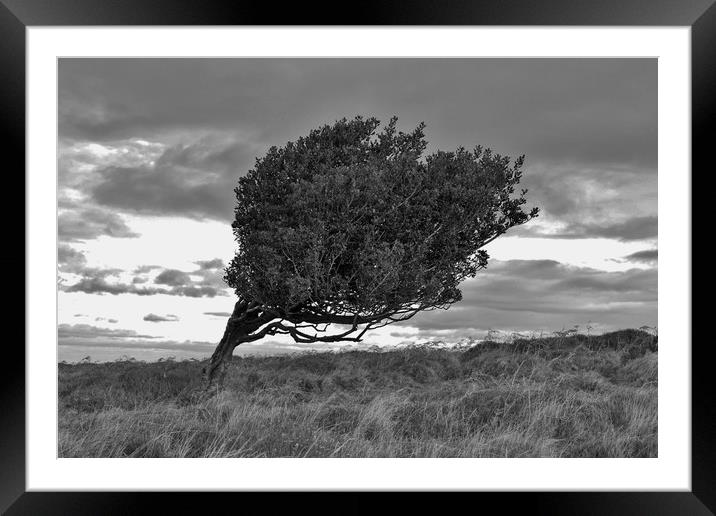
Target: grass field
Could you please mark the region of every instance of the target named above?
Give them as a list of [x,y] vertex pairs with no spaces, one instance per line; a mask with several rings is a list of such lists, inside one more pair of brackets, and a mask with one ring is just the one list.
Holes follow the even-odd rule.
[[510,343],[487,342],[460,349],[445,349],[429,344],[391,351],[365,351],[234,358],[224,391],[210,398],[199,396],[202,361],[180,361],[59,364],[59,457],[657,457],[657,337],[639,330],[625,330],[598,336],[575,335],[515,340]]

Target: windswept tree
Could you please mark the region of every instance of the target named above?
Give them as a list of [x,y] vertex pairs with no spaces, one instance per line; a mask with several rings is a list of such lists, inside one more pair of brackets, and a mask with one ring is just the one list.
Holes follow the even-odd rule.
[[525,156],[512,160],[479,146],[472,150],[438,151],[425,157],[424,123],[410,133],[397,132],[395,117],[379,131],[379,119],[358,117],[318,128],[283,147],[272,147],[238,183],[233,231],[239,248],[225,272],[225,280],[239,297],[221,340],[204,372],[209,385],[221,384],[236,345],[284,333],[300,343],[359,341],[368,330],[409,319],[421,311],[445,309],[461,299],[460,283],[486,267],[489,255],[482,248],[510,229],[535,217],[538,210],[524,211],[526,189],[515,195]]

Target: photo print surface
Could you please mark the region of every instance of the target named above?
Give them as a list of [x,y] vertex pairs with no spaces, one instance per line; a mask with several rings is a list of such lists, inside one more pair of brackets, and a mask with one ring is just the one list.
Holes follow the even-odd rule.
[[59,59],[58,274],[59,454],[70,457],[657,457],[657,63],[656,59],[267,59],[72,59]]

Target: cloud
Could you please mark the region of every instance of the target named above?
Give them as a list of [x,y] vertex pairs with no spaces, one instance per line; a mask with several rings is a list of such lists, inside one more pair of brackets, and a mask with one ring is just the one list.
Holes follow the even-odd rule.
[[143,319],[144,321],[153,322],[175,322],[180,320],[176,315],[170,314],[165,316],[161,316],[151,313],[144,316]]
[[[172,290],[180,295],[192,297],[197,297],[221,295],[227,287],[223,280],[223,271],[217,268],[223,266],[223,262],[219,258],[211,260],[195,262],[199,265],[199,269],[189,272],[189,273],[175,269],[165,269],[154,280],[155,284],[162,284],[174,287]],[[201,278],[197,281],[192,280],[192,276],[197,276]]]
[[87,260],[83,252],[77,250],[66,244],[60,244],[58,246],[57,257],[59,270],[65,272],[77,272],[85,269]]
[[161,337],[138,333],[132,330],[103,328],[84,324],[69,325],[61,323],[58,327],[58,345],[62,347],[66,346],[89,348],[121,348],[145,350],[165,350],[205,352],[210,353],[217,344],[208,342],[159,340]]
[[219,257],[214,259],[205,261],[199,261],[195,262],[200,268],[200,270],[206,270],[223,269],[225,266],[223,261]]
[[512,156],[527,154],[527,168],[523,182],[530,191],[527,199],[543,208],[542,220],[559,222],[570,227],[569,238],[625,223],[630,218],[656,215],[657,59],[132,59],[62,59],[59,65],[59,128],[69,175],[60,182],[83,190],[92,201],[121,212],[149,215],[177,215],[200,219],[231,220],[234,198],[231,192],[237,180],[269,146],[295,139],[318,125],[358,114],[383,118],[396,114],[407,129],[425,120],[430,151],[480,144]]
[[[196,270],[189,273],[174,269],[166,269],[159,274],[155,279],[155,283],[168,285],[173,287],[172,290],[176,295],[181,295],[191,297],[213,297],[217,295],[223,295],[227,287],[222,278],[223,273],[215,267],[217,262],[223,264],[220,259],[216,259],[203,262],[196,262],[200,267]],[[192,276],[197,276],[201,279],[197,281],[192,280]]]
[[134,167],[109,166],[98,171],[96,181],[89,191],[90,196],[99,204],[128,212],[149,215],[177,215],[201,219],[232,220],[234,201],[233,189],[239,177],[248,171],[256,154],[255,148],[247,143],[213,138],[203,138],[190,144],[169,146],[157,160]]
[[59,341],[58,345],[64,347],[75,347],[101,349],[128,349],[144,351],[144,352],[157,350],[166,351],[178,351],[195,352],[211,354],[216,346],[217,343],[197,341],[184,341],[184,342],[169,340],[160,341],[124,340],[103,340],[101,337],[96,339],[67,339]]
[[84,253],[66,244],[60,243],[58,246],[58,269],[60,273],[67,273],[82,276],[79,282],[69,287],[65,286],[67,278],[63,276],[58,277],[61,288],[66,291],[89,291],[97,289],[113,290],[114,286],[107,282],[106,278],[120,274],[123,270],[115,268],[106,268],[88,267],[86,258]]
[[109,283],[104,277],[94,277],[84,277],[74,284],[64,288],[64,291],[69,293],[76,292],[80,292],[90,294],[109,294],[113,295],[128,294],[134,294],[142,296],[169,293],[162,289],[144,287],[139,288],[132,284],[116,283]]
[[105,321],[109,323],[114,324],[118,322],[118,320],[117,319],[101,317],[97,317],[94,319],[96,323],[97,322]]
[[227,312],[204,312],[204,315],[207,315],[217,317],[227,317],[231,316],[231,313]]
[[129,284],[119,282],[115,283],[111,283],[101,277],[84,277],[76,283],[62,289],[67,293],[80,292],[90,294],[109,294],[113,295],[130,294],[145,296],[162,294],[166,295],[192,297],[196,298],[203,297],[212,297],[226,295],[224,291],[211,286],[176,286],[168,289],[151,287],[138,287],[135,283]]
[[623,260],[637,263],[656,264],[658,260],[658,249],[649,249],[647,250],[639,251],[631,254],[624,257]]
[[592,292],[600,294],[607,293],[618,295],[632,293],[644,295],[649,299],[656,294],[656,275],[652,269],[644,270],[635,269],[624,272],[610,273],[596,272],[588,269],[584,271],[578,271],[570,277],[561,280],[553,284],[553,288],[583,293]]
[[653,269],[632,269],[621,272],[610,272],[584,267],[568,266],[552,260],[491,261],[487,270],[462,284],[463,299],[445,311],[439,310],[420,314],[402,325],[416,327],[422,331],[457,330],[461,337],[474,335],[492,328],[519,331],[549,331],[578,324],[583,325],[590,321],[609,329],[657,325],[657,271]]
[[156,277],[154,281],[156,284],[160,284],[172,286],[181,286],[191,282],[190,275],[182,271],[174,269],[165,269]]
[[595,237],[613,238],[625,241],[656,238],[658,234],[658,221],[656,216],[647,216],[645,217],[635,217],[622,222],[602,226],[594,224],[574,224],[570,226],[566,232],[565,238],[572,238]]
[[653,238],[657,232],[657,177],[655,168],[643,168],[625,164],[609,167],[596,167],[578,163],[542,163],[530,164],[529,157],[521,186],[528,189],[527,197],[529,206],[540,206],[541,216],[530,224],[513,229],[512,234],[558,238],[612,238],[626,241]]
[[224,276],[223,263],[222,268],[212,267],[211,268],[202,266],[197,270],[191,272],[191,275],[200,277],[200,285],[212,287],[218,290],[223,290],[228,288],[223,277]]
[[658,219],[654,216],[647,216],[643,217],[633,217],[621,222],[608,223],[604,224],[582,223],[577,222],[568,224],[556,231],[544,231],[535,225],[521,226],[510,230],[511,235],[547,238],[568,239],[593,238],[606,238],[627,241],[647,240],[656,238],[658,234]]
[[[148,278],[137,276],[133,278],[131,283],[124,283],[120,281],[112,282],[107,280],[107,276],[116,276],[124,271],[117,269],[106,269],[90,268],[78,266],[71,271],[82,276],[72,285],[60,287],[66,292],[80,292],[90,294],[108,294],[112,295],[131,294],[146,296],[161,294],[197,298],[222,296],[226,295],[226,287],[219,272],[214,269],[200,268],[190,273],[174,269],[165,269],[157,275],[154,281],[155,286],[143,285],[148,282]],[[135,271],[150,271],[157,268],[154,266],[139,266]],[[198,281],[192,280],[192,275],[200,276]],[[62,252],[68,256],[72,253],[66,249]]]
[[226,295],[223,291],[211,286],[199,285],[201,286],[184,286],[174,287],[171,291],[173,295],[178,295],[197,298],[200,297],[214,297],[218,295]]
[[165,145],[157,142],[149,142],[139,139],[132,138],[109,142],[81,141],[74,141],[60,138],[58,162],[59,184],[59,197],[68,200],[77,200],[78,192],[84,191],[90,186],[96,183],[98,170],[110,166],[116,166],[135,167],[154,160],[162,153]]
[[156,337],[149,335],[140,334],[133,330],[123,329],[117,329],[103,328],[85,324],[77,324],[73,325],[67,324],[60,324],[58,327],[58,337],[61,341],[71,339],[94,339],[98,338],[113,339],[135,338],[150,339],[155,339]]
[[145,274],[152,271],[152,270],[159,269],[162,267],[158,265],[142,265],[134,269],[134,274]]
[[132,238],[139,235],[132,231],[118,214],[96,207],[87,208],[65,211],[58,215],[58,236],[60,241],[67,242],[74,242],[94,239],[100,236],[108,236],[118,238]]
[[67,138],[103,141],[129,137],[152,139],[165,133],[239,128],[259,135],[265,142],[282,143],[321,123],[358,113],[405,117],[410,124],[424,120],[433,126],[433,139],[440,148],[484,144],[511,153],[550,159],[554,157],[601,163],[619,162],[656,163],[657,59],[271,59],[61,59],[59,65],[59,132]]

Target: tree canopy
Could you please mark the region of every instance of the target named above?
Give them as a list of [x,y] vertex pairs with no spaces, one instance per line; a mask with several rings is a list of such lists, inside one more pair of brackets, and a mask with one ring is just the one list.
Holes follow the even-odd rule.
[[[508,230],[536,216],[539,210],[523,211],[526,189],[516,194],[515,189],[520,180],[524,156],[512,160],[479,146],[469,151],[461,147],[453,152],[438,151],[424,157],[427,144],[422,123],[409,133],[398,131],[395,117],[379,131],[380,120],[358,117],[325,125],[282,147],[271,147],[265,156],[256,160],[255,167],[238,180],[233,230],[239,249],[226,270],[225,280],[241,300],[269,320],[278,320],[265,334],[286,333],[298,341],[356,340],[368,329],[407,319],[421,311],[447,307],[461,299],[459,283],[487,266],[488,254],[481,248]],[[347,324],[339,333],[326,334],[327,324]]]

